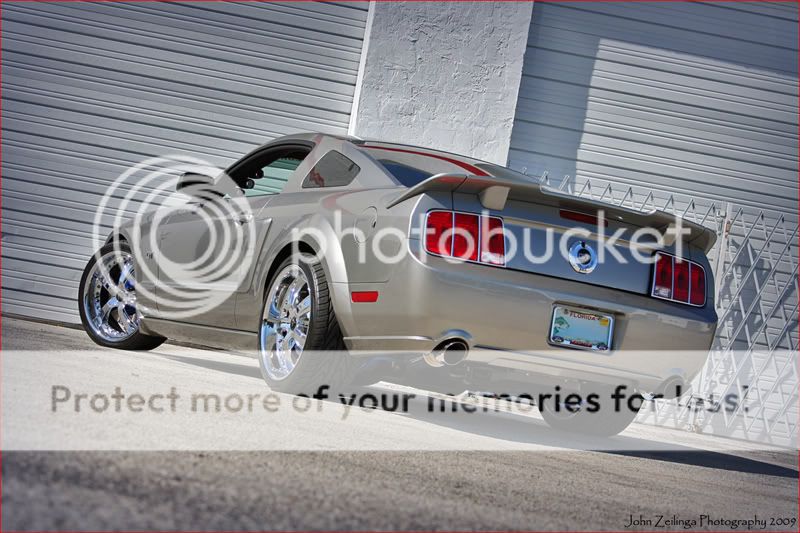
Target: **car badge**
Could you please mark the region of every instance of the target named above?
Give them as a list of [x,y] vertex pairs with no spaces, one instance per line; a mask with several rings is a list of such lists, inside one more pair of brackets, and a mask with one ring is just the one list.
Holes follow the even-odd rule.
[[580,241],[573,244],[569,250],[568,259],[573,269],[577,272],[584,274],[590,273],[597,267],[597,255],[592,247],[588,245],[585,241]]

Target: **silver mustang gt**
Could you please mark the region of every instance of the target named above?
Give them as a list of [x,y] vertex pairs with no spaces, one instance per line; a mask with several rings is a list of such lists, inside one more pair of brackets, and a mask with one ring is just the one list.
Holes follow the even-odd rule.
[[[294,393],[313,390],[324,382],[335,388],[352,381],[411,380],[438,375],[481,390],[496,390],[500,383],[558,384],[565,390],[626,386],[635,391],[672,396],[700,370],[716,329],[711,271],[705,254],[715,241],[714,232],[662,212],[640,212],[582,199],[547,188],[510,169],[465,157],[419,147],[318,134],[301,134],[280,138],[251,152],[218,176],[184,172],[172,187],[175,200],[115,228],[107,242],[90,260],[80,282],[79,309],[86,332],[100,345],[125,349],[153,349],[167,338],[226,348],[256,350],[263,377],[272,389]],[[591,423],[576,407],[563,414],[556,408],[539,407],[546,421],[557,428],[612,434],[622,430],[634,418],[636,409],[618,415],[613,422]]]

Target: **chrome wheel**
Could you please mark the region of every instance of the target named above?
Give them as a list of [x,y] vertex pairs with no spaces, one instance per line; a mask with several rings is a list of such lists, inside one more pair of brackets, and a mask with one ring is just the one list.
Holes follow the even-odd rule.
[[268,292],[261,322],[259,345],[263,368],[272,380],[282,380],[289,376],[295,368],[304,348],[309,331],[311,317],[312,297],[307,277],[298,265],[290,264],[278,273]]
[[82,298],[87,323],[94,333],[107,342],[121,342],[133,336],[139,329],[139,316],[136,309],[136,303],[133,256],[127,251],[112,251],[103,255],[94,263],[84,286]]

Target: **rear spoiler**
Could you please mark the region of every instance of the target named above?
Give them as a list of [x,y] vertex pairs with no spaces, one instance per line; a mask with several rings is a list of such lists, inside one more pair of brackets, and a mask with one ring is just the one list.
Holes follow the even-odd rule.
[[[423,194],[435,192],[477,194],[483,208],[502,212],[508,199],[534,203],[585,212],[590,211],[604,210],[607,218],[641,227],[650,227],[665,235],[670,225],[675,227],[677,216],[658,210],[639,211],[594,200],[578,197],[537,183],[503,177],[443,173],[435,175],[406,190],[388,202],[388,209],[406,200]],[[687,242],[708,252],[716,241],[716,234],[713,230],[681,218],[681,225],[689,230]]]

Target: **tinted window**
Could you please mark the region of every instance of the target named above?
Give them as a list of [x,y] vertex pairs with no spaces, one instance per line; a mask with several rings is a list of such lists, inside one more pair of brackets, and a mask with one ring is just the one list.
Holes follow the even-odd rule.
[[292,178],[296,170],[313,148],[311,145],[288,145],[264,146],[245,156],[228,169],[228,173],[240,190],[244,191],[245,196],[254,197],[275,194],[282,192],[288,180]]
[[411,187],[419,183],[432,176],[430,172],[388,159],[379,159],[379,161],[393,177],[403,185],[407,187]]
[[309,172],[302,184],[302,188],[318,188],[335,187],[349,185],[360,171],[360,167],[341,153],[334,151],[330,151],[321,158]]
[[393,146],[378,146],[366,145],[361,148],[367,154],[382,164],[385,168],[398,182],[407,187],[411,187],[434,175],[445,173],[465,174],[465,170],[450,154],[434,152],[422,152],[414,147],[406,147],[401,145]]
[[286,184],[288,179],[297,167],[301,164],[302,160],[296,158],[284,157],[276,160],[255,170],[250,177],[254,181],[254,186],[249,189],[245,189],[245,195],[248,197],[260,196],[280,193]]

